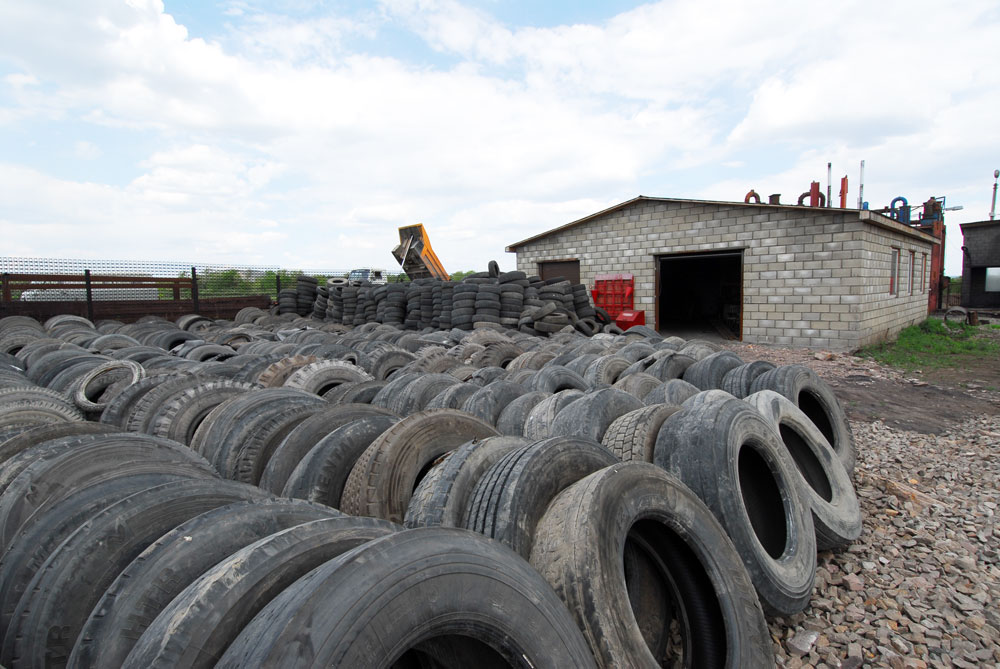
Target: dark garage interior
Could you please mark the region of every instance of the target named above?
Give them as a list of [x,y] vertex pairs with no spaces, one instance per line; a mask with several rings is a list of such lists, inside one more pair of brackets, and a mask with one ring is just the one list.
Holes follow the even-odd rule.
[[733,252],[667,255],[658,257],[657,286],[657,327],[660,332],[685,336],[708,336],[735,339],[742,339],[742,251]]

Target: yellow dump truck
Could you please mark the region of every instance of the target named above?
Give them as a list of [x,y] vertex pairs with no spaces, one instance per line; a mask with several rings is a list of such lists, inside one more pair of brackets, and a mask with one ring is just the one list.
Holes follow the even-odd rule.
[[451,278],[435,254],[422,224],[399,227],[400,244],[393,249],[392,253],[399,263],[404,271],[411,279],[430,278],[436,278],[446,281]]

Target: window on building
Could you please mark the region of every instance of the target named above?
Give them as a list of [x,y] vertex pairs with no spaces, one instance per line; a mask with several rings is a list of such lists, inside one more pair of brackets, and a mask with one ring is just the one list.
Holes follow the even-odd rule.
[[1000,267],[987,267],[985,273],[985,292],[1000,292]]
[[910,251],[908,274],[909,294],[912,295],[914,291],[915,271],[915,251]]
[[921,274],[920,289],[921,292],[927,292],[928,288],[926,279],[927,261],[927,255],[925,252],[922,256]]
[[900,249],[893,247],[891,249],[891,257],[890,274],[889,291],[890,295],[898,295],[899,272],[900,258]]

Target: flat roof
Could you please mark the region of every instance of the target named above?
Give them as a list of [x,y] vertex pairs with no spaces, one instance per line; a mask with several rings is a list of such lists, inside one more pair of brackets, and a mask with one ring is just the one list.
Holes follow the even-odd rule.
[[799,205],[760,203],[761,204],[732,201],[719,201],[673,198],[663,198],[638,195],[639,196],[563,225],[538,234],[505,247],[505,252],[515,252],[518,248],[565,230],[581,225],[604,215],[640,202],[656,202],[715,205],[729,207],[744,207],[758,209],[762,208],[781,210],[795,209],[814,214],[832,214],[857,212],[860,220],[882,227],[906,234],[910,234],[929,243],[939,243],[939,239],[873,211],[847,208],[817,207]]
[[967,228],[986,228],[994,226],[1000,226],[1000,221],[990,220],[986,220],[984,221],[980,221],[961,224],[960,223],[960,227],[963,231]]

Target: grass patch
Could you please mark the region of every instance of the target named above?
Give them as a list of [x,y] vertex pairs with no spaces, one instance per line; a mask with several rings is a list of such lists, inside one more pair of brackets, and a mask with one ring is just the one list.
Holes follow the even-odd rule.
[[871,358],[883,364],[905,369],[952,367],[970,358],[1000,355],[1000,343],[980,336],[982,326],[971,326],[964,324],[947,323],[937,319],[929,319],[919,324],[902,330],[895,342],[886,342],[862,349],[858,355]]

